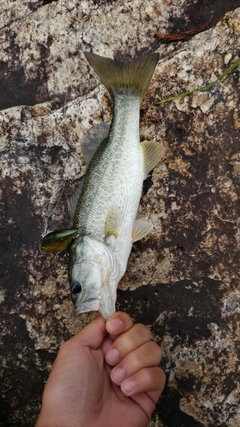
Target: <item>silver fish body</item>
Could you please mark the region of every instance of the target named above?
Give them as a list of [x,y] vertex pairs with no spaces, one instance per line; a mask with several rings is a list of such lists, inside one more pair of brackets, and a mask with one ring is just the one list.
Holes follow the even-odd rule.
[[89,149],[94,154],[89,164],[81,194],[77,203],[73,224],[73,237],[70,248],[69,259],[69,277],[72,299],[75,305],[75,315],[86,311],[99,310],[106,321],[115,311],[116,293],[118,284],[126,270],[128,260],[133,242],[145,236],[152,228],[151,224],[144,220],[136,220],[137,213],[142,190],[143,181],[149,172],[161,158],[164,152],[163,146],[155,142],[146,142],[140,143],[139,128],[140,105],[158,60],[158,54],[150,54],[126,64],[119,63],[108,58],[104,58],[91,53],[85,53],[88,60],[98,74],[110,93],[114,101],[114,113],[108,137],[104,139],[100,145],[96,143],[96,151]]
[[[79,234],[71,245],[69,263],[69,278],[71,283],[81,278],[80,282],[83,283],[81,271],[83,267],[76,260],[79,246],[85,247],[85,251],[95,263],[101,265],[99,242],[101,242],[101,249],[104,253],[106,269],[108,262],[107,258],[111,255],[114,260],[112,264],[114,275],[111,270],[109,262],[108,275],[112,282],[101,280],[100,290],[99,309],[105,319],[114,314],[117,284],[125,272],[132,245],[132,231],[138,208],[144,176],[144,162],[143,151],[139,143],[139,118],[140,96],[132,96],[127,93],[115,97],[115,108],[113,120],[108,139],[100,148],[91,162],[87,173],[86,180],[76,211],[73,227],[79,229]],[[81,236],[89,236],[99,249],[99,255],[93,257],[93,252],[87,239]],[[98,288],[100,277],[96,267],[95,276],[95,287]],[[80,302],[75,304],[77,314],[81,309],[82,297],[80,292]],[[110,298],[111,304],[104,302]]]

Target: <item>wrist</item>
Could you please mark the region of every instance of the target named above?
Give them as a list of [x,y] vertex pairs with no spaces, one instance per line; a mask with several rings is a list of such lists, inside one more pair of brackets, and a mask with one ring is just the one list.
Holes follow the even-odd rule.
[[52,411],[47,411],[43,409],[42,409],[37,420],[35,427],[84,427],[89,424],[83,419],[74,420],[69,414],[62,414],[59,410],[57,414]]

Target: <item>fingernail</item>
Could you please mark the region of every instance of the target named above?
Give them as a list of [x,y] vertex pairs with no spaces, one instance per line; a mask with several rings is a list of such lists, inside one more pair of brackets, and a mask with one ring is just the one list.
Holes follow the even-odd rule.
[[122,389],[124,393],[129,394],[131,394],[135,389],[136,384],[133,380],[129,380],[125,382],[121,385],[121,389]]
[[120,358],[119,353],[116,348],[112,348],[107,352],[106,357],[107,364],[108,363],[111,365],[115,365],[119,362]]
[[121,320],[119,319],[113,319],[111,320],[112,319],[108,320],[108,326],[110,330],[111,328],[111,333],[114,334],[120,332],[122,330],[123,324]]
[[125,373],[123,369],[121,368],[115,368],[117,369],[113,369],[111,373],[111,378],[116,384],[120,384],[124,379],[125,377]]

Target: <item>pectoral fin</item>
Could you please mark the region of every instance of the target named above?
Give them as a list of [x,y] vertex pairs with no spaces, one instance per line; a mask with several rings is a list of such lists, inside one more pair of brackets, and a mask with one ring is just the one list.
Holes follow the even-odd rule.
[[134,221],[132,233],[132,241],[133,243],[141,239],[147,235],[152,229],[153,227],[152,223],[149,222],[143,219],[138,219]]
[[156,142],[145,141],[141,143],[144,155],[144,158],[145,176],[149,175],[148,174],[160,160],[163,156],[165,151],[163,144]]
[[41,251],[44,252],[60,252],[66,250],[69,245],[76,234],[78,230],[76,229],[69,229],[65,230],[61,230],[52,232],[47,234],[43,239],[41,243]]
[[110,236],[114,236],[116,239],[118,236],[121,223],[121,219],[119,211],[115,206],[112,206],[109,210],[106,218],[105,227],[105,235],[107,239]]
[[94,126],[87,131],[82,141],[81,145],[82,151],[87,168],[89,164],[101,143],[107,138],[109,131],[109,124],[105,123],[99,123]]

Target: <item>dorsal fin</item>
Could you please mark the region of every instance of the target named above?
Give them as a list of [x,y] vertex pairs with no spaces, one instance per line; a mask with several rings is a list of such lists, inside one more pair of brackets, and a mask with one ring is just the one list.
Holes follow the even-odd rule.
[[109,128],[110,128],[109,124],[105,123],[100,123],[95,125],[86,132],[81,143],[82,152],[87,168],[98,148],[103,141],[105,139],[106,139],[109,133]]

